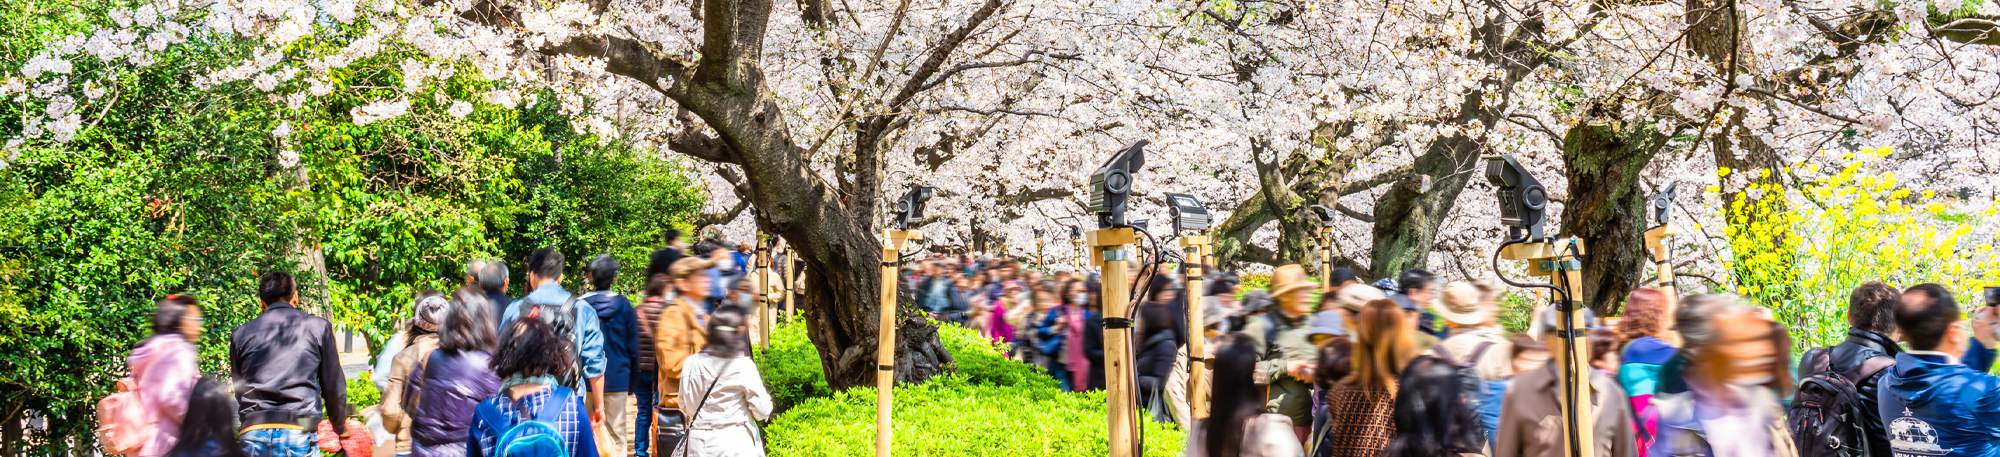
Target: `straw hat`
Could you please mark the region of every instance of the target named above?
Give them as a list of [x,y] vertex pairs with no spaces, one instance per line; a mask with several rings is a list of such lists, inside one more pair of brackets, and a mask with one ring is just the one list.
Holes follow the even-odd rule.
[[1315,287],[1308,279],[1302,266],[1294,264],[1279,267],[1273,271],[1270,287],[1270,295],[1275,299],[1295,290]]
[[1467,282],[1460,281],[1451,283],[1445,287],[1441,301],[1435,308],[1436,313],[1448,322],[1461,325],[1477,325],[1485,323],[1492,318],[1496,311],[1490,306],[1483,303],[1481,290]]

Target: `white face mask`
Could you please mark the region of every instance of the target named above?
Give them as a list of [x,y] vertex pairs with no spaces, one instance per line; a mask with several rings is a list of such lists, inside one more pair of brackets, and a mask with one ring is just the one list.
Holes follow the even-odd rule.
[[734,269],[733,259],[725,258],[721,260],[716,262],[716,268],[725,270],[729,270]]
[[1088,299],[1089,295],[1086,293],[1081,293],[1077,294],[1072,294],[1072,300],[1073,304],[1080,305],[1085,305],[1088,303]]

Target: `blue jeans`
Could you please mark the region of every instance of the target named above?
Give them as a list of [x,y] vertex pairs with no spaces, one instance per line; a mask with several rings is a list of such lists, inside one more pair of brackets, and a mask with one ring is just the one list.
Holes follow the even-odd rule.
[[246,432],[241,435],[241,443],[246,453],[252,457],[318,457],[316,437],[301,430],[293,429],[262,429]]
[[1059,384],[1059,389],[1065,392],[1077,392],[1072,385],[1073,375],[1061,364],[1051,364],[1048,369],[1048,374],[1058,380]]
[[633,442],[634,455],[638,457],[650,457],[649,446],[654,438],[654,433],[650,430],[654,420],[654,411],[658,403],[657,382],[656,377],[646,376],[642,379],[636,380],[630,395],[636,399],[635,436]]

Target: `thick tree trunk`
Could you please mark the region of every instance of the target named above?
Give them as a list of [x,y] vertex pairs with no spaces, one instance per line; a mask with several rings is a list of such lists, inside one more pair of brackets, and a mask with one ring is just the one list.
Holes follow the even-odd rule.
[[1600,315],[1614,315],[1627,294],[1644,282],[1649,265],[1642,234],[1647,228],[1647,195],[1639,186],[1641,173],[1667,142],[1667,138],[1650,123],[1628,123],[1613,117],[1593,116],[1571,128],[1565,136],[1563,156],[1566,167],[1570,198],[1561,217],[1561,233],[1584,240],[1582,296],[1577,298]]

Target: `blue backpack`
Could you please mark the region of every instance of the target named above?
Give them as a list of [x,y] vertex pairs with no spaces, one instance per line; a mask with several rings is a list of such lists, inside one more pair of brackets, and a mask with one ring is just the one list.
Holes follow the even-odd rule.
[[[488,403],[480,403],[475,412],[488,423],[506,431],[494,442],[493,455],[499,457],[569,457],[567,446],[556,427],[550,423],[562,412],[562,403],[572,395],[572,390],[558,386],[551,386],[549,399],[532,415],[525,411],[520,411],[522,419],[510,422],[497,408]],[[504,427],[499,424],[511,424]]]

